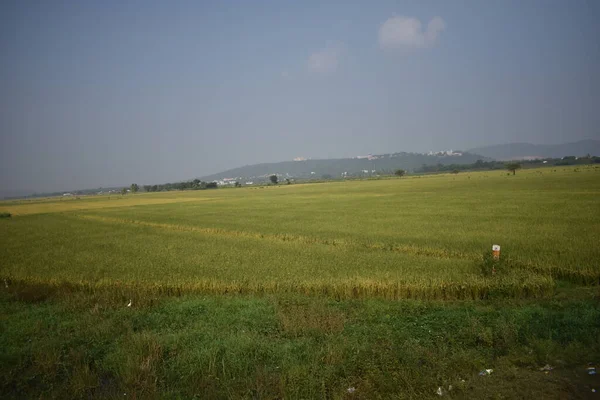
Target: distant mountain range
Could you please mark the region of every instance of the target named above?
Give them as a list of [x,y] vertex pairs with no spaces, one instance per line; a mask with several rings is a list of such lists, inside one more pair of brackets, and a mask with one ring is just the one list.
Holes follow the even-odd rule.
[[432,154],[408,153],[403,152],[390,154],[372,155],[361,157],[337,159],[312,159],[271,163],[265,163],[239,167],[215,174],[201,177],[202,181],[217,181],[227,179],[245,181],[264,180],[274,173],[281,178],[333,178],[356,176],[366,176],[379,173],[392,173],[397,169],[403,169],[409,171],[420,168],[425,164],[430,165],[441,164],[445,165],[454,164],[469,164],[486,157],[468,152],[441,152]]
[[584,156],[588,154],[595,156],[600,156],[600,141],[596,140],[581,140],[583,141],[554,145],[536,145],[528,143],[513,143],[480,147],[468,150],[468,152],[477,154],[498,160],[508,160],[534,158],[559,158],[567,156]]
[[471,164],[480,159],[485,160],[504,160],[546,158],[559,158],[567,156],[578,156],[591,155],[600,156],[600,140],[584,140],[576,142],[554,145],[536,145],[528,143],[514,143],[488,146],[471,149],[465,152],[442,152],[425,154],[404,152],[351,158],[335,159],[312,159],[250,165],[232,169],[218,173],[201,177],[202,181],[220,181],[228,179],[234,181],[267,180],[269,175],[275,174],[282,178],[333,178],[345,176],[366,176],[379,173],[390,173],[397,169],[403,169],[410,171],[418,169],[425,165]]
[[[449,151],[433,153],[410,153],[404,152],[337,159],[298,159],[294,161],[255,164],[232,169],[215,174],[199,177],[203,182],[220,181],[233,184],[236,180],[242,183],[250,181],[268,181],[268,177],[273,174],[278,175],[281,181],[287,178],[294,179],[327,179],[345,177],[362,177],[379,174],[390,174],[399,169],[403,169],[409,172],[422,169],[423,165],[453,165],[471,164],[479,160],[488,161],[495,160],[499,161],[534,158],[561,158],[567,156],[584,156],[588,154],[595,156],[600,156],[600,140],[584,140],[576,142],[556,145],[536,145],[528,143],[514,143],[474,148],[464,152],[460,151]],[[0,191],[0,197],[25,197],[30,191]],[[104,189],[90,189],[71,192],[75,194],[87,194],[99,192]],[[37,196],[59,195],[63,192],[38,194]]]

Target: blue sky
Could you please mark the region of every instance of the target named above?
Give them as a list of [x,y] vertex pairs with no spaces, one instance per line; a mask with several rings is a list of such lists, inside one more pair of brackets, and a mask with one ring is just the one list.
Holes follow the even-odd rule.
[[0,187],[2,191],[48,191],[136,183],[145,184],[187,179],[247,164],[286,160],[299,156],[322,158],[389,152],[463,149],[489,144],[513,142],[556,143],[599,137],[600,3],[595,1],[336,1],[26,1],[6,0],[0,3],[0,113],[1,155]]

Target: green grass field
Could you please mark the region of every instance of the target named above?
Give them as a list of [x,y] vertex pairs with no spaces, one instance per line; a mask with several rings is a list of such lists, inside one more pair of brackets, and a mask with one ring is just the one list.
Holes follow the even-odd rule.
[[[0,202],[0,211],[13,215],[0,220],[0,277],[5,280],[1,296],[1,397],[114,397],[223,398],[435,398],[438,387],[450,398],[515,398],[539,395],[544,398],[587,398],[598,379],[585,373],[588,362],[600,362],[600,314],[598,285],[600,278],[600,166],[522,170],[514,176],[498,171],[372,180],[214,190]],[[502,245],[501,261],[489,260],[492,243]],[[495,368],[493,375],[481,377],[476,373],[485,368]],[[538,370],[548,362],[556,368],[547,373]]]

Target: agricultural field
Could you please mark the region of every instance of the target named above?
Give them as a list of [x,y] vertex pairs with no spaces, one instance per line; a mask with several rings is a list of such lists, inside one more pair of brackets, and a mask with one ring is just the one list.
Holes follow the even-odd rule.
[[[9,212],[13,217],[0,219],[0,333],[0,395],[4,398],[42,397],[161,398],[444,398],[587,398],[600,390],[598,376],[587,373],[600,361],[600,166],[525,169],[514,175],[501,171],[414,176],[399,178],[210,190],[0,202],[0,212]],[[490,258],[492,244],[502,245],[500,261]]]

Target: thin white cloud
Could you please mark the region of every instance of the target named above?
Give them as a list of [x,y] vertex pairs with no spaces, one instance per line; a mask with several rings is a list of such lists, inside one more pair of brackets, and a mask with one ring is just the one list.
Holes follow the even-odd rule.
[[310,55],[308,59],[308,69],[313,72],[322,73],[327,73],[335,71],[338,66],[340,58],[343,52],[343,45],[338,43],[334,45],[332,44],[321,50]]
[[442,18],[438,17],[434,17],[427,25],[426,31],[422,29],[422,24],[417,18],[400,16],[395,16],[387,20],[380,26],[378,38],[380,47],[384,49],[421,48],[431,47],[435,44],[440,33],[445,29],[446,25]]

